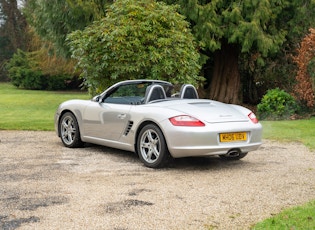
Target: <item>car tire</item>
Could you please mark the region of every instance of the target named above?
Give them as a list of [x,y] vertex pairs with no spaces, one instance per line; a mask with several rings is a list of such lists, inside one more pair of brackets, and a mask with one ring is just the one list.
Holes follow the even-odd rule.
[[62,142],[66,147],[73,148],[82,147],[83,145],[83,141],[82,143],[80,135],[79,126],[76,117],[70,112],[65,112],[67,113],[63,114],[60,120],[59,125],[60,139],[61,137]]
[[219,155],[221,159],[226,160],[239,160],[245,157],[248,153],[246,152],[244,153],[239,153],[239,155],[232,156],[230,155]]
[[164,136],[162,132],[156,125],[152,124],[148,124],[142,128],[138,136],[137,141],[137,152],[141,161],[143,162],[145,166],[152,168],[160,168],[166,165],[169,161],[171,157],[170,156]]

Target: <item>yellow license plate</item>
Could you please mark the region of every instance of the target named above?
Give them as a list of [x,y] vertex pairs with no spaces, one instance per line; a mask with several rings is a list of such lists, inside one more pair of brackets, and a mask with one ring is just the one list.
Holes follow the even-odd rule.
[[239,132],[235,133],[221,133],[220,136],[220,142],[227,142],[242,141],[246,141],[247,139],[247,133],[245,132]]

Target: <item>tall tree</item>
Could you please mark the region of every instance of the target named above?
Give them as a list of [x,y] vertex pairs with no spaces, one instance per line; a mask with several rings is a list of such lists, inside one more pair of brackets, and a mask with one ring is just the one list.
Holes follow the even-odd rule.
[[[296,49],[293,44],[298,44],[307,32],[308,28],[315,24],[315,0],[206,0],[157,0],[180,5],[180,11],[190,23],[194,35],[198,42],[199,50],[202,55],[203,74],[207,79],[207,83],[203,93],[205,97],[231,103],[238,103],[240,96],[241,80],[248,82],[248,85],[254,86],[253,75],[263,76],[271,74],[267,81],[272,82],[290,81],[284,78],[278,80],[274,77],[285,76],[293,70],[293,64],[287,65],[289,61],[289,53]],[[69,57],[69,49],[65,42],[66,34],[76,30],[81,30],[94,21],[106,16],[106,8],[111,4],[121,0],[52,0],[48,1],[42,0],[28,0],[30,21],[40,35],[46,39],[53,42],[60,52]],[[251,70],[241,77],[240,71],[250,66]],[[267,62],[269,66],[263,67]]]
[[[206,89],[205,96],[210,98],[229,103],[236,103],[239,101],[240,79],[239,61],[242,54],[250,54],[249,59],[254,57],[256,62],[264,65],[264,58],[276,53],[281,49],[291,29],[297,27],[301,30],[301,25],[297,23],[297,18],[301,16],[304,20],[307,15],[302,15],[303,9],[313,9],[314,1],[310,0],[301,1],[299,0],[290,1],[286,0],[241,0],[228,1],[224,0],[166,0],[169,4],[176,3],[181,6],[181,11],[191,23],[195,37],[199,40],[200,52],[206,56],[208,60],[204,66],[204,70],[210,86]],[[309,23],[313,22],[314,14],[308,14]],[[307,20],[300,22],[304,25],[308,24]]]
[[18,49],[25,49],[27,42],[26,30],[27,24],[25,19],[18,7],[18,4],[16,0],[0,0],[0,78],[3,79],[5,78],[4,74],[3,63],[7,60],[12,57],[13,53]]
[[10,42],[13,49],[15,50],[18,48],[24,48],[25,44],[25,40],[24,42],[26,31],[26,21],[20,10],[18,9],[18,5],[16,0],[0,0],[0,1],[2,16],[1,20],[3,21],[3,26],[1,27],[3,35],[9,37]]
[[69,48],[66,44],[65,40],[67,35],[76,30],[83,30],[86,26],[91,24],[94,21],[104,16],[106,6],[113,1],[111,0],[94,0],[90,1],[84,0],[28,0],[25,9],[28,21],[30,24],[41,38],[53,43],[59,55],[66,57],[70,57]]
[[177,13],[177,7],[173,6],[169,6],[164,3],[151,0],[120,0],[112,4],[108,10],[106,17],[94,23],[83,31],[77,31],[69,35],[69,40],[73,58],[78,59],[78,65],[83,71],[83,76],[89,86],[92,93],[98,93],[110,85],[120,80],[146,78],[166,80],[175,83],[182,83],[184,82],[196,84],[200,79],[199,74],[200,67],[198,63],[199,59],[199,54],[195,47],[194,39],[188,25],[183,16]]

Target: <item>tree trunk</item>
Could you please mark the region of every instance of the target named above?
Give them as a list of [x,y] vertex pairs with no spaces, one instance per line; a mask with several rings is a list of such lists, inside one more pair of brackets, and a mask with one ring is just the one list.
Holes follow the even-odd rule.
[[211,99],[227,103],[239,104],[240,76],[238,65],[238,50],[236,46],[228,44],[223,43],[221,49],[214,53],[214,66],[210,84],[208,88],[206,93],[210,99]]
[[19,48],[19,49],[23,49],[25,48],[26,38],[26,25],[27,27],[26,21],[24,17],[21,13],[19,9],[18,10],[17,0],[0,0],[0,4],[2,9],[2,15],[5,19],[4,25],[2,25],[3,34],[0,35],[3,36],[7,36],[9,39],[14,52]]

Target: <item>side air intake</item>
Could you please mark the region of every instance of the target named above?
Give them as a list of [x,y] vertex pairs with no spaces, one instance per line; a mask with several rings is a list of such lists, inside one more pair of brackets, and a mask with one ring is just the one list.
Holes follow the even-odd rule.
[[126,137],[128,135],[133,125],[133,121],[128,121],[127,127],[126,128],[124,134]]

